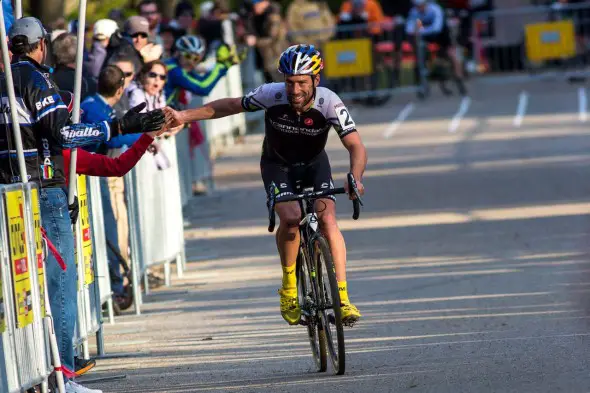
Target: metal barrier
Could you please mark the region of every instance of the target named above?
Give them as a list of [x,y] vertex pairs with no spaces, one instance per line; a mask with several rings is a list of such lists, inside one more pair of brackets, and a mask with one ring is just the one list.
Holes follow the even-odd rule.
[[170,285],[170,263],[175,260],[178,274],[180,277],[184,269],[184,241],[181,190],[179,177],[176,142],[174,138],[159,140],[162,158],[168,160],[167,167],[158,168],[156,158],[153,154],[145,154],[133,170],[125,178],[125,184],[129,221],[129,225],[133,279],[136,313],[140,313],[140,307],[142,303],[139,279],[144,278],[144,292],[149,294],[149,285],[147,277],[147,269],[152,266],[164,264],[166,285]]
[[[114,315],[111,284],[108,262],[106,239],[104,229],[105,228],[101,195],[100,179],[96,177],[88,177],[89,183],[92,232],[93,253],[95,265],[95,275],[98,286],[98,298],[101,308],[105,303],[107,306],[107,312],[110,324],[114,324]],[[98,351],[101,356],[105,349],[101,348],[102,338],[102,334],[97,336],[98,344]]]
[[473,17],[473,39],[475,58],[480,72],[489,75],[512,73],[528,73],[528,76],[549,71],[576,71],[590,64],[590,4],[557,4],[545,6],[524,7],[475,13]]
[[20,184],[0,186],[2,201],[0,205],[0,216],[5,218],[0,222],[1,280],[0,307],[3,311],[0,320],[0,331],[2,335],[2,351],[0,355],[0,368],[6,371],[0,380],[2,391],[23,391],[38,385],[47,386],[47,379],[52,369],[50,365],[47,333],[43,321],[45,314],[45,293],[44,266],[40,236],[40,217],[38,199],[38,190],[35,184],[28,183],[27,185]]

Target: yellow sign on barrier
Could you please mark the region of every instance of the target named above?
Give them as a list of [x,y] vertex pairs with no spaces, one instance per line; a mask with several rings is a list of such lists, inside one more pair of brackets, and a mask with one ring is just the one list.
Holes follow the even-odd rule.
[[576,44],[574,26],[573,21],[558,21],[554,22],[527,24],[525,27],[525,34],[526,52],[528,60],[535,62],[540,62],[545,60],[571,58],[576,54]]
[[10,254],[13,277],[13,283],[17,315],[17,328],[23,328],[33,322],[32,296],[30,274],[28,262],[28,255],[24,217],[24,205],[25,199],[23,190],[6,191],[6,204],[7,222],[9,233],[9,242]]
[[329,78],[354,77],[357,76],[370,76],[373,72],[373,67],[372,44],[371,40],[367,38],[351,39],[331,41],[325,44],[324,49],[325,64],[324,71],[325,76]]
[[84,285],[91,285],[94,281],[94,270],[92,258],[93,256],[93,249],[90,224],[87,185],[86,176],[78,176],[78,187],[79,209],[79,223],[82,235],[82,247],[84,263]]
[[34,227],[36,258],[38,278],[39,292],[40,296],[41,316],[46,317],[45,302],[45,281],[43,257],[43,246],[41,228],[41,219],[39,203],[39,194],[37,188],[31,188],[31,198]]

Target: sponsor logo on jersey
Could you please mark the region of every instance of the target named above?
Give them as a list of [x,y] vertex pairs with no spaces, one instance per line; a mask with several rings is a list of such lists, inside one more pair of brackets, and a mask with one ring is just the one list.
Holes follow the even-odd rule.
[[280,183],[279,187],[282,188],[287,188],[287,184],[285,183]]
[[51,104],[55,104],[55,101],[53,96],[49,96],[45,97],[41,100],[39,102],[35,103],[35,106],[37,110],[40,110]]
[[313,123],[313,119],[309,118],[307,118],[304,120],[304,124],[308,126],[312,126],[314,122]]
[[42,138],[43,155],[44,159],[42,165],[40,165],[41,172],[41,176],[43,180],[51,180],[54,176],[54,168],[53,163],[51,160],[51,153],[48,138]]
[[78,137],[97,137],[101,135],[101,134],[100,130],[90,127],[86,127],[82,130],[74,130],[68,127],[69,128],[64,128],[61,132],[64,137],[70,139]]
[[275,95],[275,99],[278,100],[280,100],[282,97],[282,92],[277,92]]

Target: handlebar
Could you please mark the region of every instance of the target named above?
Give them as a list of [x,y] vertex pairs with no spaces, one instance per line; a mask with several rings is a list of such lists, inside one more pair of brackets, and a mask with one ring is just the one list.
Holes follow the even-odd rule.
[[[269,213],[269,222],[268,231],[272,233],[274,231],[275,223],[275,213],[274,208],[276,203],[311,199],[318,199],[327,196],[347,193],[345,187],[329,189],[320,191],[312,191],[295,194],[290,194],[277,198],[274,193],[275,188],[272,184],[268,189],[269,195],[268,205]],[[360,213],[360,206],[364,206],[358,190],[356,181],[352,173],[348,173],[347,176],[349,195],[356,197],[352,200],[353,204],[353,219],[358,220]]]

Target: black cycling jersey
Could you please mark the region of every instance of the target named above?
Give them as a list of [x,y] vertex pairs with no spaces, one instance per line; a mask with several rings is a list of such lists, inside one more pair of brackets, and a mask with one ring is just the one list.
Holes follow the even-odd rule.
[[[24,154],[27,172],[29,180],[40,182],[42,187],[60,187],[65,185],[62,149],[100,143],[110,138],[110,125],[106,122],[90,124],[71,124],[69,109],[62,100],[57,87],[51,79],[48,69],[27,57],[15,60],[11,66]],[[0,78],[0,97],[2,108],[0,116],[0,184],[21,182],[18,166],[15,141],[14,142],[5,74],[1,73]]]
[[262,157],[269,160],[286,164],[307,163],[311,162],[323,152],[327,141],[329,129],[333,127],[341,138],[356,131],[356,126],[348,110],[339,97],[329,89],[322,87],[317,88],[313,104],[310,109],[300,115],[289,104],[284,83],[270,83],[259,87],[242,98],[242,106],[247,111],[254,111],[265,110],[265,134]]

